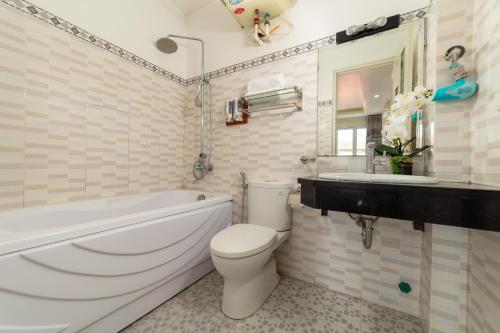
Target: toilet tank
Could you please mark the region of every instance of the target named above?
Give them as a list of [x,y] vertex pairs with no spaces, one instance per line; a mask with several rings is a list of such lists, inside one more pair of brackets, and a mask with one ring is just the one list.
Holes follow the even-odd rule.
[[248,185],[248,223],[265,226],[273,229],[277,231],[285,231],[291,229],[291,209],[288,203],[288,197],[290,192],[293,187],[293,183],[283,181],[268,180],[264,181],[251,181]]

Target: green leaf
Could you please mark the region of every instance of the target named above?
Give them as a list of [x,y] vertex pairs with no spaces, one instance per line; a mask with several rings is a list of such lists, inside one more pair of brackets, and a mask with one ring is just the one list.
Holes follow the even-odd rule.
[[404,151],[408,145],[409,145],[416,140],[416,137],[413,137],[413,138],[405,142],[403,146],[402,145],[402,150]]
[[397,149],[394,148],[390,146],[382,144],[379,144],[375,149],[379,154],[383,154],[384,150],[388,154],[392,156],[396,156],[400,155]]
[[424,146],[415,150],[415,151],[410,154],[407,155],[407,157],[411,158],[426,150],[431,148],[433,146],[427,145],[425,146]]

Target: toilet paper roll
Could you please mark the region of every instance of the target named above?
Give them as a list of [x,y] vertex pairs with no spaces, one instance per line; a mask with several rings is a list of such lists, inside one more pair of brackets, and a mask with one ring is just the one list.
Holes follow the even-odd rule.
[[295,189],[290,192],[288,199],[288,204],[293,208],[302,208],[303,206],[300,201],[301,197],[300,193],[300,189]]

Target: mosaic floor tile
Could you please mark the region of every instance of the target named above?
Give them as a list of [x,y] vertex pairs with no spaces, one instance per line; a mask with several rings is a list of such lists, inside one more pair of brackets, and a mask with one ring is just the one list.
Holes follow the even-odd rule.
[[219,274],[212,272],[189,288],[165,303],[122,331],[122,333],[189,333],[193,332],[224,333],[376,333],[421,333],[421,328],[418,318],[370,303],[287,277],[282,277],[279,284],[259,310],[251,317],[241,320],[234,320],[227,317],[220,311],[222,295],[223,280]]
[[316,286],[311,294],[306,307],[304,315],[308,318],[314,319],[319,322],[331,323],[337,327],[341,327],[350,332],[360,332],[361,301],[358,299],[337,293]]
[[388,308],[364,301],[361,301],[361,332],[364,333],[421,333],[422,331],[419,319],[408,314],[400,312],[398,312]]
[[340,333],[351,332],[342,327],[336,326],[333,322],[321,321],[314,317],[304,317],[304,319],[299,325],[299,326],[295,332],[298,333]]

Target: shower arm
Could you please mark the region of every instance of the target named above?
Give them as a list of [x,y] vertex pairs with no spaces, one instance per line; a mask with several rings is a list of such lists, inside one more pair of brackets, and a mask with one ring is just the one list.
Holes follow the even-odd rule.
[[199,87],[200,91],[201,98],[200,96],[201,105],[200,136],[200,157],[204,157],[204,138],[203,140],[204,132],[204,122],[205,112],[204,107],[205,109],[204,96],[204,90],[203,86],[205,81],[205,44],[202,39],[188,36],[172,34],[170,34],[166,37],[171,38],[185,39],[188,40],[197,41],[201,43],[201,70],[200,83]]
[[202,39],[188,36],[172,34],[170,34],[166,37],[173,38],[184,39],[196,41],[200,42],[202,46],[202,52],[201,71],[201,78],[203,81],[204,77],[204,71],[205,63],[204,52],[205,44],[203,40]]

